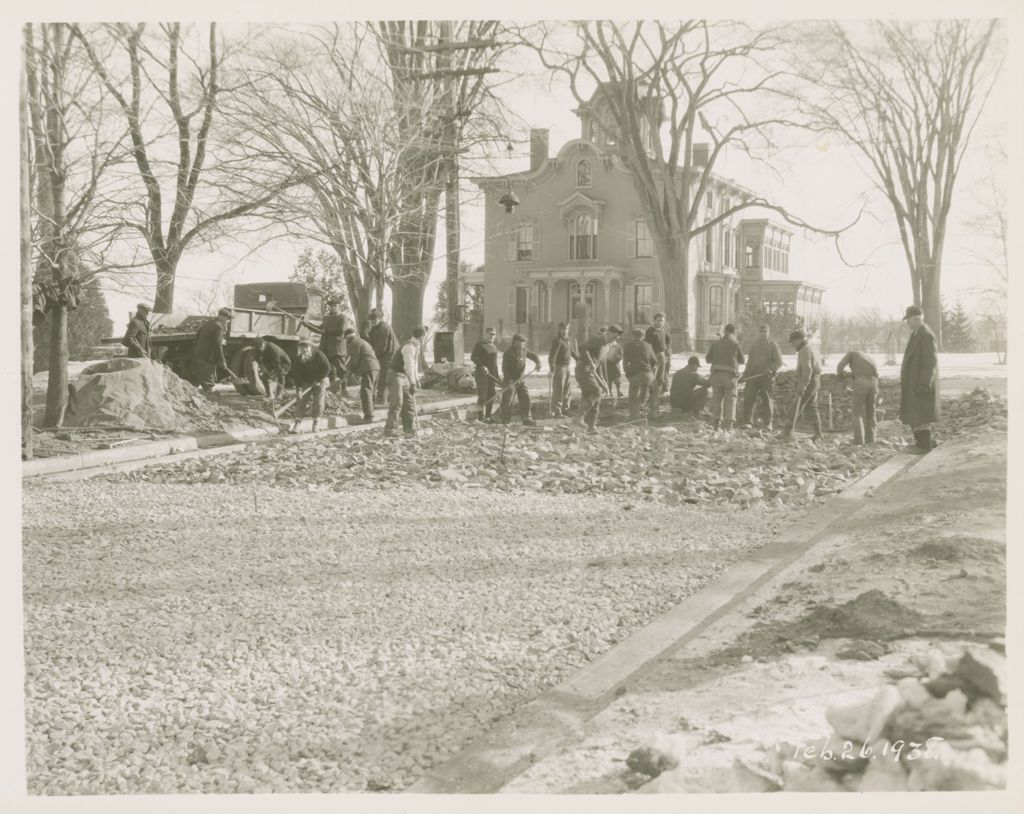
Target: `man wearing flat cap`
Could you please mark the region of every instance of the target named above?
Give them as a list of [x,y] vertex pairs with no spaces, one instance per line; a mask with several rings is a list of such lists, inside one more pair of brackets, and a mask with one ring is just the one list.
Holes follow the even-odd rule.
[[209,394],[218,380],[222,378],[221,373],[235,380],[237,377],[231,372],[226,363],[223,350],[226,331],[231,322],[232,314],[230,308],[221,308],[216,316],[203,323],[197,331],[194,357],[200,386],[205,394]]
[[937,344],[935,335],[925,323],[922,309],[913,304],[906,309],[904,321],[911,332],[903,357],[901,368],[901,387],[900,420],[911,427],[914,434],[915,444],[907,448],[910,453],[921,454],[929,452],[936,444],[932,436],[933,424],[939,420],[940,410],[939,374],[937,360]]
[[326,313],[320,325],[315,325],[304,320],[300,320],[308,329],[320,336],[319,349],[330,362],[331,370],[329,378],[331,389],[339,393],[343,398],[347,398],[346,379],[348,374],[347,363],[348,350],[344,336],[346,321],[337,300],[331,299],[326,302]]
[[129,323],[122,342],[127,348],[127,356],[133,358],[151,358],[151,351],[150,335],[151,333],[149,319],[150,307],[144,303],[138,303],[136,313]]
[[817,351],[808,344],[804,330],[795,330],[789,334],[789,343],[797,353],[797,362],[796,371],[797,381],[796,396],[794,402],[794,418],[792,423],[785,427],[783,435],[788,437],[793,432],[800,414],[806,412],[811,419],[814,432],[811,440],[820,440],[822,436],[821,420],[818,405],[822,365],[820,356]]
[[531,406],[529,393],[524,381],[526,375],[526,364],[528,360],[534,364],[533,373],[539,372],[541,365],[538,355],[527,347],[526,336],[516,332],[512,337],[511,347],[502,353],[502,394],[499,414],[501,423],[506,424],[511,422],[513,396],[517,401],[524,425],[529,426],[536,425],[531,415]]

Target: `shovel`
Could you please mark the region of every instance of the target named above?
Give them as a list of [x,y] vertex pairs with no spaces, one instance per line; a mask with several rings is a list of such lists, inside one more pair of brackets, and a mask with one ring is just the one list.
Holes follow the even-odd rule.
[[299,394],[288,401],[280,407],[275,409],[272,408],[272,412],[275,419],[278,419],[285,411],[308,393],[313,388],[307,388]]

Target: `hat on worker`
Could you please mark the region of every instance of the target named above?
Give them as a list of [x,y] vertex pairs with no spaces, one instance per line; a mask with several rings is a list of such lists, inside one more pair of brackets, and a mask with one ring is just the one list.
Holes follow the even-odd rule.
[[152,309],[148,304],[144,303],[140,303],[136,305],[138,311],[143,311],[150,312]]
[[729,323],[724,326],[723,332],[726,334],[731,334],[735,333],[735,326],[731,323]]
[[276,337],[272,335],[264,335],[259,337],[259,339],[265,342],[269,342],[274,341]]
[[609,325],[607,329],[609,333],[614,333],[618,335],[623,335],[623,329],[621,325],[614,323]]
[[519,341],[526,342],[526,336],[520,333],[515,333],[512,337],[512,342]]
[[346,337],[355,336],[356,332],[354,328],[348,327],[343,332],[343,336]]
[[806,338],[805,333],[801,330],[795,330],[790,333],[788,341],[791,342],[795,342],[804,340]]
[[641,338],[645,335],[643,329],[639,328],[633,328],[631,333],[634,338]]
[[902,318],[905,320],[915,316],[923,316],[923,310],[919,306],[915,305],[911,305],[906,308],[905,316]]
[[297,347],[302,348],[312,348],[313,346],[309,340],[304,339],[297,342]]
[[701,363],[699,357],[695,356],[690,356],[688,360],[688,366],[696,368],[699,368]]
[[232,313],[231,309],[225,307],[225,308],[218,309],[217,316],[222,317],[228,317],[228,318],[232,317]]
[[379,310],[373,309],[368,313],[368,318],[372,319],[377,318],[377,319],[381,318],[381,314]]

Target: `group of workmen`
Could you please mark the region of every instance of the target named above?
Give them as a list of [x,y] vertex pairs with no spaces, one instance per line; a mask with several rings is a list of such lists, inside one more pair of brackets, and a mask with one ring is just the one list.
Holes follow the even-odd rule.
[[[310,417],[315,431],[323,414],[328,390],[348,399],[347,381],[351,378],[358,381],[362,420],[367,423],[375,419],[375,404],[388,399],[387,435],[396,435],[399,418],[406,435],[416,435],[415,393],[418,386],[418,361],[424,328],[414,328],[407,342],[400,343],[394,331],[375,308],[370,312],[361,335],[348,325],[336,301],[328,301],[324,318],[319,324],[299,320],[311,333],[319,335],[318,347],[308,340],[299,341],[297,359],[293,362],[272,336],[256,337],[251,345],[264,390],[274,405],[284,395],[286,379],[290,378],[296,391],[294,418],[290,431],[296,433],[303,418]],[[198,382],[204,393],[211,393],[216,383],[226,377],[237,383],[241,378],[229,368],[224,355],[224,340],[232,318],[232,310],[223,308],[198,328],[193,354]],[[122,341],[130,357],[152,357],[148,304],[139,304]]]
[[[691,355],[685,367],[670,377],[672,350],[665,314],[658,313],[648,329],[632,328],[630,341],[622,343],[623,329],[618,323],[602,327],[581,341],[570,341],[568,322],[561,322],[548,354],[551,417],[569,417],[572,371],[582,394],[573,423],[577,429],[595,432],[602,398],[622,398],[622,378],[627,379],[630,420],[657,420],[663,393],[668,393],[670,406],[690,417],[707,416],[716,435],[726,434],[734,427],[756,427],[759,406],[762,429],[773,431],[775,412],[774,381],[783,363],[780,347],[765,324],[744,357],[733,325],[728,323],[706,353],[709,376],[700,375],[701,358]],[[415,394],[419,386],[418,363],[425,329],[417,326],[403,344],[377,310],[371,311],[362,335],[349,327],[336,302],[329,302],[321,324],[301,323],[320,337],[318,349],[310,341],[300,341],[296,363],[267,335],[254,340],[254,354],[266,392],[273,402],[284,393],[285,378],[291,377],[297,392],[292,433],[308,413],[316,431],[329,387],[347,399],[346,379],[358,379],[363,422],[373,422],[375,402],[389,401],[385,435],[396,436],[399,420],[407,437],[417,433]],[[497,401],[499,423],[510,423],[515,399],[524,425],[535,425],[526,377],[541,370],[541,360],[521,333],[514,334],[499,363],[495,329],[491,326],[470,353],[482,421],[492,423]],[[925,453],[935,446],[932,429],[940,414],[936,341],[918,306],[909,306],[903,319],[912,332],[902,362],[900,418],[914,431],[913,452]],[[875,442],[879,369],[867,354],[850,350],[836,366],[839,379],[850,378],[853,444]],[[801,416],[810,420],[814,440],[823,437],[818,405],[823,361],[802,330],[793,330],[787,339],[797,356],[793,420],[783,428],[783,435],[792,435]],[[222,373],[237,381],[224,359],[223,340],[233,314],[226,307],[198,329],[194,355],[200,385],[208,394]],[[130,356],[150,356],[148,306],[140,304],[123,340]],[[738,385],[745,385],[737,423]]]
[[[727,324],[705,355],[710,368],[708,377],[700,375],[701,359],[690,355],[685,367],[671,376],[671,339],[664,314],[658,313],[648,329],[632,328],[630,341],[622,343],[623,329],[617,324],[600,327],[593,336],[574,344],[569,340],[569,323],[561,322],[548,354],[551,417],[569,417],[570,404],[570,372],[572,365],[582,395],[573,423],[578,428],[595,433],[601,398],[621,399],[623,372],[629,385],[630,419],[652,421],[659,417],[661,398],[667,391],[670,406],[691,417],[707,416],[713,433],[720,437],[736,426],[774,430],[775,410],[774,382],[783,362],[779,345],[771,338],[769,326],[763,325],[745,357],[732,324]],[[907,451],[924,454],[936,445],[931,429],[940,416],[936,341],[918,306],[909,306],[903,319],[912,331],[902,363],[900,419],[914,431],[915,443]],[[488,328],[471,353],[483,422],[494,422],[493,406],[500,393],[499,423],[511,422],[513,398],[517,400],[524,425],[534,425],[526,382],[526,361],[534,362],[533,374],[542,368],[538,355],[527,348],[524,334],[513,334],[511,347],[503,353],[499,370],[495,328]],[[850,385],[854,445],[869,444],[876,440],[879,381],[877,365],[868,355],[852,349],[841,358],[836,370],[839,380]],[[823,360],[802,329],[790,332],[788,342],[797,355],[796,384],[791,420],[782,430],[783,436],[792,436],[802,416],[809,420],[815,440],[822,438],[822,423],[818,406]],[[744,385],[737,423],[737,397],[740,384]]]

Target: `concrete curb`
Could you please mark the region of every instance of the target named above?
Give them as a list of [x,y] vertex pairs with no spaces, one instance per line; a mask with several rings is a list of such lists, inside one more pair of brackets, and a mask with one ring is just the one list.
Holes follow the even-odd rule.
[[568,739],[581,735],[585,723],[625,690],[625,682],[655,659],[669,655],[726,614],[825,539],[836,524],[842,524],[880,486],[900,476],[923,458],[898,453],[778,536],[753,557],[728,569],[724,574],[605,653],[486,732],[469,747],[410,786],[405,793],[494,793]]
[[[266,440],[280,436],[280,429],[239,426],[229,431],[192,436],[182,436],[163,441],[151,442],[105,450],[93,450],[66,455],[22,461],[22,478],[26,479],[54,474],[84,470],[165,457],[198,450],[231,452],[240,447],[240,443]],[[368,424],[342,416],[329,416],[321,419],[324,429],[311,433],[312,419],[305,419],[300,422],[303,435],[288,438],[298,440],[346,431],[363,431],[384,425],[381,418]],[[424,418],[451,411],[463,418],[479,414],[480,410],[473,395],[434,402],[423,406],[418,414]],[[547,397],[547,389],[530,389],[530,397]]]

